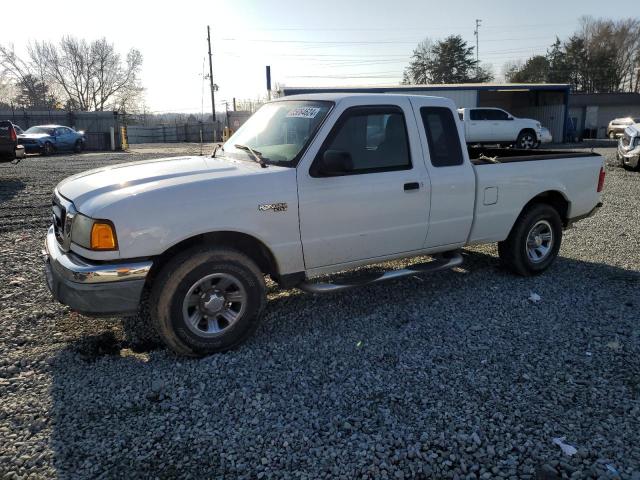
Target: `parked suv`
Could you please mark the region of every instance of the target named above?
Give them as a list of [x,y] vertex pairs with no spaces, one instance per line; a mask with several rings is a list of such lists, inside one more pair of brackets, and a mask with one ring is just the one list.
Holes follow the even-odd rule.
[[24,147],[19,144],[16,130],[12,122],[8,121],[0,121],[0,160],[6,160],[11,161],[15,159],[24,157]]
[[626,127],[640,122],[640,117],[635,118],[629,117],[622,118],[617,118],[612,120],[608,125],[607,130],[607,134],[608,138],[613,139],[623,136]]

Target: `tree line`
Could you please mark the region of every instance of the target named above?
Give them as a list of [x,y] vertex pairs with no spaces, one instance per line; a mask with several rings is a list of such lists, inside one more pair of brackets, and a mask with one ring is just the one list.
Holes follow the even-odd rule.
[[[557,38],[544,55],[534,55],[525,61],[509,62],[504,66],[503,72],[506,81],[516,83],[568,83],[574,92],[595,93],[624,92],[640,92],[640,19],[613,20],[582,17],[579,29],[564,42]],[[460,35],[453,35],[441,40],[435,41],[428,38],[418,44],[403,75],[403,84],[429,84],[483,82],[492,81],[495,76],[490,65],[479,65],[474,56],[474,47],[468,45]]]
[[141,53],[132,47],[123,58],[114,45],[103,38],[91,41],[70,36],[65,36],[57,43],[42,41],[28,44],[26,56],[17,55],[14,45],[0,45],[0,107],[35,109],[62,109],[82,111],[100,111],[109,110],[126,111],[134,110],[142,100],[143,89],[139,77],[143,59]]
[[574,91],[587,93],[640,92],[640,19],[630,19],[617,21],[585,17],[580,20],[580,29],[563,42],[558,37],[550,47],[545,55],[535,55],[523,62],[509,64],[505,66],[505,77],[508,82],[526,82],[569,83]]

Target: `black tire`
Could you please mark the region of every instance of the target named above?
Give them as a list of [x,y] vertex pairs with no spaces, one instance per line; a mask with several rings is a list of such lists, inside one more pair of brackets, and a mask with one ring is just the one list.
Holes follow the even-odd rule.
[[42,155],[44,156],[48,156],[54,153],[54,149],[53,145],[49,142],[46,142],[43,147],[42,150]]
[[609,139],[615,140],[616,139],[616,135],[615,132],[611,131],[608,135]]
[[518,136],[516,142],[516,147],[519,149],[533,149],[538,141],[535,132],[528,130],[523,130]]
[[[530,276],[542,273],[551,265],[557,256],[561,246],[563,229],[561,219],[556,209],[547,204],[534,204],[524,210],[514,225],[507,239],[498,243],[498,251],[500,259],[505,267],[515,273],[524,276]],[[543,232],[549,230],[551,234],[551,239],[545,254],[541,258],[534,260],[530,255],[527,245],[527,240],[534,227],[541,228]],[[544,243],[539,247],[531,246],[533,257],[539,253],[541,247],[545,248]]]
[[81,153],[84,147],[84,145],[82,141],[81,140],[77,140],[75,143],[73,151],[75,152],[73,153]]
[[[201,356],[229,350],[238,346],[257,328],[266,300],[264,277],[257,265],[247,256],[235,250],[224,248],[210,248],[202,246],[190,249],[177,255],[164,266],[153,283],[149,303],[151,317],[154,327],[165,344],[177,354],[189,356]],[[238,291],[243,290],[245,301],[234,305],[242,305],[236,319],[217,333],[206,333],[198,327],[203,323],[209,325],[206,315],[197,325],[189,325],[183,311],[185,299],[200,295],[198,306],[187,307],[201,310],[207,293],[193,288],[202,280],[212,275],[220,275],[234,279]],[[237,308],[228,302],[225,292],[223,309]],[[217,314],[213,314],[217,326],[221,320]],[[217,287],[213,284],[209,289]]]

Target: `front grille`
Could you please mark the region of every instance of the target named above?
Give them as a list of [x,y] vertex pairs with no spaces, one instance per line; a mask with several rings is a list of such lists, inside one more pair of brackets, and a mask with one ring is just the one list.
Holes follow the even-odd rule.
[[39,143],[36,141],[38,140],[30,139],[19,139],[19,142],[24,145],[30,145]]
[[63,246],[64,240],[64,231],[66,216],[66,209],[58,197],[54,194],[52,201],[53,218],[52,216],[54,230],[56,238],[59,244]]

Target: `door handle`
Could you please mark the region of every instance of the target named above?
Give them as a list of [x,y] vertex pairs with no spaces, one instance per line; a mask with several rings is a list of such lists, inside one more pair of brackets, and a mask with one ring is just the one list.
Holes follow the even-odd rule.
[[417,190],[420,188],[420,184],[417,182],[412,182],[408,183],[405,183],[404,186],[404,190],[407,191],[413,190]]

